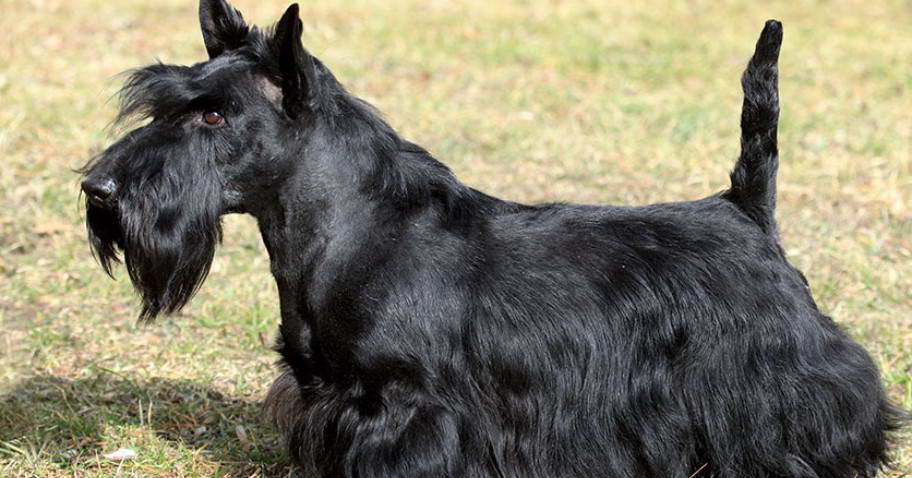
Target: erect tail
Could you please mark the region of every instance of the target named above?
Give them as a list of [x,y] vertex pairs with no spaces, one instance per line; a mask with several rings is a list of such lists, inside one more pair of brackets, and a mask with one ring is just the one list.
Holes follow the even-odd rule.
[[742,85],[744,93],[741,121],[741,154],[731,174],[731,188],[721,196],[734,203],[766,232],[775,235],[777,226],[774,217],[776,197],[776,177],[778,166],[777,129],[779,111],[778,96],[778,59],[782,38],[782,24],[775,20],[768,20],[758,40],[755,52],[742,76]]

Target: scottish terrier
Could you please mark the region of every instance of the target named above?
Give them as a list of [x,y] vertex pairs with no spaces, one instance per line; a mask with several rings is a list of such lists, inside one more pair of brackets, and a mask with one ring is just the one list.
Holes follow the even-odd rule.
[[601,477],[842,478],[871,477],[887,464],[890,432],[899,426],[901,411],[888,404],[876,365],[865,350],[818,310],[803,274],[789,264],[779,242],[775,220],[780,22],[767,21],[744,74],[741,149],[728,189],[700,200],[634,207],[557,204],[526,205],[493,198],[463,184],[423,148],[400,137],[370,105],[348,93],[324,64],[303,48],[298,6],[293,4],[271,30],[251,28],[226,0],[202,0],[199,13],[208,60],[191,66],[156,64],[133,71],[122,92],[120,119],[147,119],[86,165],[83,182],[89,243],[106,272],[122,259],[142,302],[142,320],[179,311],[204,281],[221,235],[220,216],[243,212],[256,217],[278,286],[281,316],[276,348],[281,357],[279,374],[265,405],[300,469],[312,477]]

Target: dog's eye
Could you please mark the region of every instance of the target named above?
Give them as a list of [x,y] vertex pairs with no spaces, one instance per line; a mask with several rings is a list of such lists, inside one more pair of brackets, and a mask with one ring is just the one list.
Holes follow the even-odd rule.
[[212,111],[207,111],[202,114],[202,119],[207,125],[214,126],[221,125],[224,121],[224,119],[220,113]]

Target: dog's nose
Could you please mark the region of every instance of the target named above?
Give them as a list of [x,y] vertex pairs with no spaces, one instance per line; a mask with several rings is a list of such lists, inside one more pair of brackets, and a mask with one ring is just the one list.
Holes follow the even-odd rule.
[[112,179],[108,178],[88,178],[81,183],[81,187],[91,202],[97,206],[102,207],[107,207],[106,200],[112,196],[116,189],[116,185]]

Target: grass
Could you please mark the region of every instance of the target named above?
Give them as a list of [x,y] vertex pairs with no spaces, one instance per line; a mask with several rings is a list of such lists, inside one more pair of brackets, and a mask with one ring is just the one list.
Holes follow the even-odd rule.
[[[806,272],[820,306],[868,348],[881,366],[893,400],[912,409],[912,67],[912,38],[905,34],[912,19],[907,2],[896,0],[752,2],[569,1],[528,0],[511,4],[479,0],[304,2],[305,42],[355,92],[377,105],[406,136],[430,148],[466,182],[488,192],[515,200],[638,203],[696,198],[724,188],[738,146],[739,76],[765,18],[783,20],[780,218],[784,244],[792,261]],[[274,374],[269,342],[278,319],[276,294],[260,239],[250,218],[226,217],[226,237],[208,281],[192,305],[179,316],[148,326],[136,325],[137,304],[125,275],[109,281],[92,260],[85,242],[74,170],[110,140],[103,128],[115,113],[108,99],[119,84],[114,74],[155,60],[188,64],[204,59],[194,0],[123,1],[3,0],[0,11],[0,332],[0,476],[282,477],[291,470],[275,434],[261,419],[260,402]],[[235,0],[247,19],[264,25],[278,19],[285,2]],[[912,446],[907,435],[896,451],[897,470],[884,476],[899,477],[912,474]],[[136,450],[138,459],[118,465],[101,456],[121,447]]]

